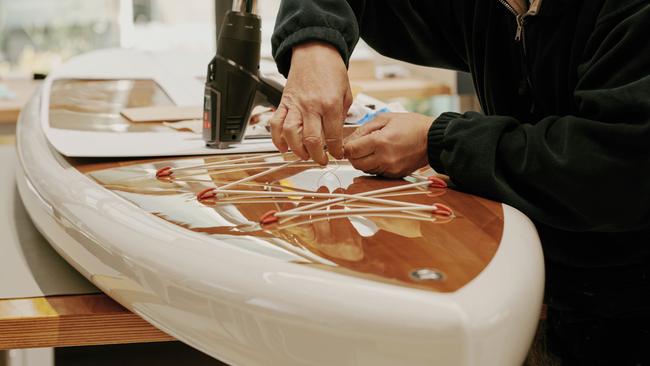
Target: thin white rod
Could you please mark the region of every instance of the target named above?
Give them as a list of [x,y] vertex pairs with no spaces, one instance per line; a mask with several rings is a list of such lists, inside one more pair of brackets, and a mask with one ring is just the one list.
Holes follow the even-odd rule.
[[[296,208],[285,211],[286,212],[294,212],[312,209],[317,207],[324,206],[328,206],[348,199],[351,201],[357,200],[361,197],[364,197],[391,192],[399,191],[412,188],[431,184],[427,181],[422,182],[412,183],[409,184],[393,187],[364,192],[354,195],[346,197],[342,197],[334,198],[329,200],[298,207]],[[398,200],[393,202],[399,202]],[[407,202],[401,202],[405,204]]]
[[[431,218],[431,213],[425,213],[409,210],[409,207],[404,207],[403,213],[411,215],[416,216],[427,218]],[[279,221],[280,224],[293,220],[299,217],[301,213],[300,211],[290,216],[282,217]],[[378,208],[375,206],[366,206],[358,204],[349,204],[346,202],[344,207],[365,208],[372,208],[370,207]],[[327,208],[322,208],[318,211],[325,211]],[[326,207],[331,207],[337,205],[335,204]],[[427,211],[429,210],[424,210]]]
[[[354,195],[339,193],[298,192],[287,192],[265,191],[239,190],[229,190],[225,185],[224,187],[216,188],[215,192],[219,193],[234,194],[256,194],[260,196],[281,197],[301,196],[308,197],[319,197],[330,198],[334,197],[341,198],[338,202],[342,201],[346,199],[370,202],[395,206],[399,206],[403,208],[418,208],[434,210],[436,209],[435,205],[424,205],[399,201],[368,197],[360,195]],[[284,211],[285,212],[295,211],[295,209]]]
[[[211,168],[221,168],[227,165],[232,165],[239,162],[252,160],[252,161],[270,158],[283,156],[285,153],[271,153],[255,156],[251,156],[234,159],[217,161],[215,162],[198,164],[187,166],[177,167],[173,167],[170,169],[174,172],[177,172],[185,170],[210,169]],[[277,162],[272,162],[250,163],[251,164],[261,164],[266,163],[271,164],[278,163],[282,163],[282,161]],[[332,162],[339,162],[344,160],[329,160]],[[321,166],[313,162],[311,162],[310,165]]]
[[[268,166],[256,163],[251,163],[256,166],[248,166],[240,167],[244,164],[234,164],[231,166],[221,166],[216,168],[223,168],[222,170],[218,169],[207,169],[206,172],[196,173],[191,173],[191,172],[180,175],[174,176],[175,180],[183,179],[189,177],[193,177],[197,175],[203,175],[207,174],[212,176],[225,174],[243,171],[247,171],[257,169],[264,169]],[[294,167],[316,167],[319,165],[307,163],[302,164],[295,164]],[[270,165],[275,165],[280,164],[286,162],[276,162],[272,163],[267,164]]]
[[374,195],[372,196],[376,198],[393,197],[403,196],[418,195],[425,194],[430,193],[430,192],[423,190],[416,190],[418,191],[406,192],[387,193],[385,194]]
[[[321,217],[305,220],[287,225],[280,225],[276,228],[280,230],[286,229],[297,226],[316,223],[318,222],[338,219],[345,218],[350,218],[350,215],[335,215],[329,216]],[[405,215],[391,214],[372,213],[370,214],[363,215],[363,217],[374,217],[397,218],[408,219],[412,220],[427,221],[435,223],[439,219],[431,215],[431,218],[414,217]]]
[[199,164],[192,165],[188,166],[178,167],[172,167],[172,171],[176,172],[177,171],[189,170],[198,169],[204,169],[207,167],[217,166],[226,164],[230,164],[242,161],[257,160],[275,157],[282,156],[284,153],[271,153],[262,155],[255,156],[251,156],[234,159],[228,160],[224,160],[215,162]]
[[[244,163],[226,164],[222,164],[218,166],[213,166],[207,167],[202,169],[209,171],[215,168],[223,169],[238,168],[246,168],[263,167],[277,165],[282,164],[287,162],[285,161],[278,161],[270,162],[267,161],[263,162]],[[314,162],[309,165],[316,165]]]
[[242,179],[225,185],[216,190],[219,191],[219,189],[224,190],[231,187],[236,186],[242,183],[250,181],[255,179],[272,173],[285,168],[300,161],[299,159],[294,161],[290,161],[286,163],[279,166],[274,167]]
[[[276,217],[299,216],[311,215],[312,216],[320,215],[343,214],[354,215],[352,214],[365,213],[392,212],[396,211],[399,212],[403,212],[405,211],[404,207],[385,207],[383,208],[366,208],[344,209],[318,210],[305,211],[293,212],[278,212],[274,214]],[[425,208],[415,207],[408,207],[408,211],[415,210],[422,211],[427,210],[432,212],[436,209],[434,206],[429,206]]]
[[245,204],[258,203],[262,204],[279,203],[295,203],[295,201],[293,200],[281,200],[275,199],[271,201],[272,200],[266,199],[258,199],[250,198],[246,198],[241,200],[219,200],[215,201],[215,205],[224,204]]

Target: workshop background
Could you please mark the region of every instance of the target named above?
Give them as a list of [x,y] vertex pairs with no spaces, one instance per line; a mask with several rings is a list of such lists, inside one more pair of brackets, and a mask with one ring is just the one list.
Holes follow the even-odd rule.
[[[213,54],[216,47],[215,2],[221,6],[232,2],[225,0],[119,0],[0,0],[0,80],[28,79],[45,75],[51,70],[75,55],[97,49],[119,47],[158,51],[168,50],[176,52],[203,52]],[[357,89],[382,99],[398,99],[410,110],[432,115],[451,110],[478,109],[472,98],[457,98],[455,93],[472,95],[471,82],[467,76],[444,70],[435,71],[382,57],[361,41],[353,54],[350,72],[353,84]],[[280,0],[259,0],[257,12],[263,19],[262,57],[271,59],[270,39]],[[387,78],[403,79],[389,90],[381,81]]]

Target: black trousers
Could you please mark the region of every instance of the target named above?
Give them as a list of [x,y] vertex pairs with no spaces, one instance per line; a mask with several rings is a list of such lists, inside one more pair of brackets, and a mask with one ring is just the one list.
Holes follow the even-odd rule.
[[594,268],[547,268],[547,294],[548,312],[546,326],[546,339],[550,351],[562,359],[562,365],[595,366],[601,365],[624,366],[650,366],[650,266],[644,263],[633,266]]

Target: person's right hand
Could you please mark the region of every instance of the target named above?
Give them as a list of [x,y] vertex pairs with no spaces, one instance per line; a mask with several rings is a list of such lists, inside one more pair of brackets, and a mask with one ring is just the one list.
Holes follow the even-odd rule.
[[329,160],[324,150],[325,144],[331,155],[338,159],[343,158],[342,130],[345,117],[352,102],[352,95],[346,68],[343,59],[337,50],[329,44],[318,42],[310,42],[293,47],[291,66],[280,104],[270,122],[273,143],[282,152],[286,152],[289,148],[299,157],[303,159],[311,158],[316,162],[323,165]]

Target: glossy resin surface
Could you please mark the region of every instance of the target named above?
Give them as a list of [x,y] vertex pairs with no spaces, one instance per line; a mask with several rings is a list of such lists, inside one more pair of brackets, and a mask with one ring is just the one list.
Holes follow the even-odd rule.
[[[116,167],[91,171],[101,166],[80,166],[88,175],[107,188],[146,211],[184,228],[230,243],[234,246],[294,263],[400,285],[442,292],[456,291],[474,278],[486,267],[498,248],[503,229],[503,214],[500,204],[484,199],[445,188],[418,187],[384,194],[380,198],[426,205],[443,203],[454,211],[453,217],[442,217],[427,213],[412,216],[402,212],[381,212],[354,214],[338,214],[296,217],[274,225],[260,225],[260,218],[271,210],[282,211],[327,199],[307,196],[268,197],[263,192],[306,192],[355,194],[408,184],[416,179],[396,180],[367,175],[355,169],[346,161],[333,161],[325,168],[311,162],[301,162],[235,187],[251,193],[225,194],[206,200],[198,200],[195,195],[206,188],[222,186],[263,171],[276,163],[297,160],[291,153],[281,157],[254,160],[255,155],[240,155],[152,161],[138,164],[118,163]],[[169,177],[156,178],[155,172],[166,165],[176,168],[232,161],[237,163],[222,165],[226,168],[200,168],[179,172]],[[333,210],[386,206],[382,204],[344,201],[329,207]],[[429,168],[415,173],[421,177],[434,174]],[[434,277],[417,275],[426,271],[435,272]],[[260,162],[270,165],[256,166]]]
[[111,80],[59,79],[52,82],[50,97],[49,120],[50,124],[53,128],[70,130],[104,132],[141,132],[152,131],[171,132],[170,128],[165,126],[161,123],[135,123],[131,122],[119,113],[125,108],[173,105],[172,101],[157,83],[151,79],[135,80],[116,79]]

